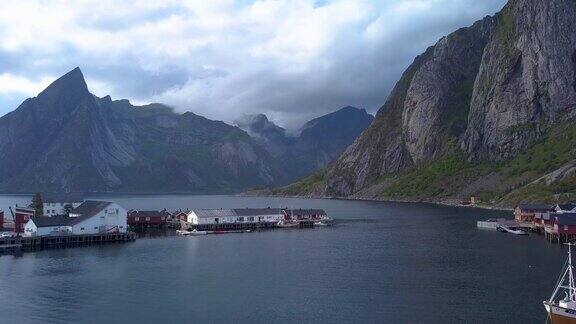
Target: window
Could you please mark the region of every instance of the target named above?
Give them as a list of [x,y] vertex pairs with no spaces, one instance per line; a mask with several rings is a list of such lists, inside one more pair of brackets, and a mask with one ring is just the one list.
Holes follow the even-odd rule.
[[120,226],[121,229],[125,227],[121,226]]
[[98,229],[98,227],[94,227],[94,229]]
[[242,222],[244,221],[244,217],[237,217],[237,221]]
[[82,230],[82,231],[86,229],[83,227],[81,227],[80,230]]
[[150,217],[146,217],[146,221],[150,221]]
[[249,221],[254,221],[254,217],[249,217]]
[[139,221],[139,217],[135,217],[134,219],[135,221]]

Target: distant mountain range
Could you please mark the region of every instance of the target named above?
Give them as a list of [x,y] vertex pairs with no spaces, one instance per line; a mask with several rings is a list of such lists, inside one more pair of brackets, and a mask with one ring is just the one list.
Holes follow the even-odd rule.
[[347,146],[351,144],[373,121],[374,117],[362,109],[351,107],[346,107],[334,112],[314,119],[304,124],[300,129],[298,135],[294,136],[287,135],[286,130],[274,124],[263,114],[246,116],[235,123],[240,127],[245,130],[273,156],[282,160],[290,179],[294,180],[298,179],[324,167],[341,155]]
[[474,195],[491,204],[509,206],[522,201],[536,201],[551,202],[576,199],[576,0],[510,0],[500,12],[444,37],[416,58],[403,74],[371,125],[329,168],[290,186],[272,191],[271,194],[405,200],[458,200]]
[[[54,82],[36,97],[27,99],[15,110],[0,118],[0,191],[13,193],[22,192],[121,192],[151,193],[168,192],[219,193],[239,192],[248,188],[280,185],[316,170],[338,156],[356,137],[342,138],[320,151],[300,166],[295,166],[291,161],[301,158],[287,155],[295,154],[301,138],[312,147],[324,146],[326,136],[321,136],[321,129],[331,124],[351,130],[357,135],[370,124],[365,122],[365,112],[360,110],[355,112],[363,118],[346,120],[344,124],[353,123],[362,120],[361,126],[339,124],[331,115],[319,118],[318,126],[305,128],[299,138],[290,138],[284,134],[278,138],[278,146],[271,134],[282,129],[278,126],[269,134],[254,123],[255,131],[249,133],[220,121],[213,121],[189,112],[182,114],[174,113],[172,109],[162,104],[135,106],[126,100],[113,100],[108,96],[100,98],[90,93],[81,71],[77,67]],[[317,138],[304,136],[304,131],[317,134]]]

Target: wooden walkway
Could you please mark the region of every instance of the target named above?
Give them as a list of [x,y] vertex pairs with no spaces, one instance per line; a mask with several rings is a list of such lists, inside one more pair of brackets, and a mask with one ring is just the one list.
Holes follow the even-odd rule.
[[7,253],[23,251],[29,251],[47,248],[57,248],[73,246],[107,243],[116,243],[127,242],[136,240],[136,234],[132,232],[126,233],[106,233],[98,234],[76,235],[51,236],[33,237],[20,237],[0,238],[0,253]]

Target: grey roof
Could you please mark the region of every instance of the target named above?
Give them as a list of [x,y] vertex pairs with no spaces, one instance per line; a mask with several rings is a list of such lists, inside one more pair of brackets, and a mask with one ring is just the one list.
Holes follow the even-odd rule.
[[84,201],[83,195],[79,194],[68,194],[48,193],[43,193],[41,196],[43,202],[46,203],[69,203],[80,202]]
[[576,225],[576,213],[565,213],[563,214],[558,214],[555,216],[557,221],[559,225]]
[[210,218],[221,217],[254,216],[258,216],[276,214],[281,214],[282,210],[278,208],[263,208],[259,209],[249,208],[245,208],[243,209],[198,209],[192,211],[200,218]]
[[545,204],[535,203],[531,204],[520,204],[516,207],[518,207],[521,209],[527,210],[544,211],[548,211],[552,209],[551,207]]
[[102,201],[95,201],[87,200],[79,206],[71,211],[71,214],[76,214],[81,215],[76,217],[70,217],[73,219],[70,224],[76,224],[97,214],[113,203],[110,202]]
[[255,216],[270,215],[274,214],[274,215],[283,213],[282,212],[282,210],[278,208],[263,208],[259,209],[249,208],[246,208],[242,209],[233,209],[237,216]]
[[56,216],[52,217],[42,216],[38,216],[36,217],[32,217],[31,219],[37,227],[42,227],[63,226],[70,225],[70,224],[73,219],[73,218],[66,216]]
[[558,206],[561,210],[565,211],[569,211],[574,209],[575,207],[576,209],[576,204],[574,203],[567,203],[565,204],[558,204]]

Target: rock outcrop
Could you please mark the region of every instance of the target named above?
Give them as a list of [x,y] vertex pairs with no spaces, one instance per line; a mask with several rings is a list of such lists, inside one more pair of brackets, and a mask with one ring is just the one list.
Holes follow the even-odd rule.
[[503,160],[511,158],[523,150],[533,140],[539,137],[543,128],[554,122],[573,117],[576,112],[576,3],[571,0],[552,0],[548,1],[528,0],[511,0],[497,16],[497,24],[490,41],[485,50],[474,88],[470,106],[469,125],[462,142],[463,149],[474,158],[490,160]]
[[370,127],[352,144],[327,172],[323,196],[349,196],[404,172],[421,168],[448,154],[458,154],[475,163],[509,160],[522,152],[533,142],[543,137],[546,129],[558,122],[573,118],[576,113],[576,3],[572,0],[510,0],[501,12],[492,17],[487,17],[467,28],[463,28],[443,38],[415,59],[404,73]]

